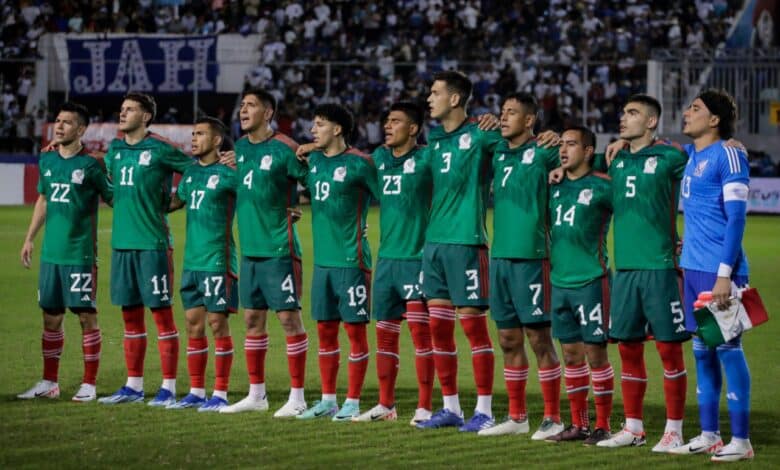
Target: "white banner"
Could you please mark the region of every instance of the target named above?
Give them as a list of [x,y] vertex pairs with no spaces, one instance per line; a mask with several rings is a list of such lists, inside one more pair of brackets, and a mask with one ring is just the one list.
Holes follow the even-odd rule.
[[761,213],[767,213],[780,214],[780,178],[751,178],[749,186],[750,187],[748,203],[748,212]]
[[0,164],[0,205],[18,205],[24,203],[24,187],[25,183],[24,172],[25,167],[24,164]]

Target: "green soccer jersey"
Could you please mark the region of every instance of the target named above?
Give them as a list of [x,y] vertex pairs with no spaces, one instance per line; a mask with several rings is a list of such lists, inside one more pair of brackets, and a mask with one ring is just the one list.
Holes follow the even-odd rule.
[[418,147],[399,157],[394,157],[390,148],[381,145],[373,152],[372,157],[376,168],[380,202],[380,237],[379,258],[408,260],[421,259],[431,200],[431,178],[427,163],[422,154],[425,149]]
[[98,197],[102,197],[108,203],[112,198],[112,189],[102,162],[89,155],[81,153],[65,159],[56,151],[41,153],[39,161],[39,178],[37,190],[46,200],[45,228],[40,261],[64,265],[91,265],[95,262],[97,246],[97,219]]
[[620,151],[611,163],[608,173],[612,180],[612,201],[614,212],[614,248],[615,268],[621,270],[650,270],[674,268],[677,264],[676,245],[678,240],[676,225],[680,181],[687,163],[687,156],[680,148],[660,143],[655,143],[632,154],[627,150]]
[[194,163],[191,158],[159,135],[149,133],[138,143],[131,145],[122,139],[113,139],[105,157],[106,166],[114,187],[114,208],[112,234],[112,248],[117,249],[148,250],[160,250],[169,248],[172,244],[167,218],[171,196],[173,172],[182,173]]
[[612,210],[611,200],[612,190],[609,177],[602,173],[593,172],[573,181],[565,177],[561,183],[550,187],[549,212],[551,247],[551,283],[557,287],[568,288],[581,287],[606,274],[608,270],[608,262],[606,241]]
[[184,269],[191,271],[224,272],[236,273],[237,262],[235,244],[232,231],[236,194],[236,171],[219,163],[213,163],[208,165],[194,164],[185,171],[177,190],[178,198],[185,203],[187,215],[184,261]]
[[272,137],[262,142],[252,144],[246,136],[235,143],[235,149],[237,164],[237,213],[240,245],[243,256],[260,257],[276,257],[289,256],[300,257],[301,251],[296,228],[287,209],[296,206],[298,200],[297,181],[304,182],[308,171],[307,167],[295,157],[295,151],[299,145],[283,134],[275,133]]
[[321,152],[312,152],[309,157],[309,173],[307,179],[307,186],[311,193],[312,227],[314,246],[314,263],[319,266],[328,267],[358,267],[362,269],[371,269],[371,253],[366,233],[366,218],[371,197],[378,200],[376,168],[368,156],[354,149],[349,149],[342,153],[328,158]]
[[487,243],[485,220],[490,181],[489,174],[491,156],[501,137],[499,131],[480,131],[475,122],[468,120],[458,128],[448,133],[440,126],[433,129],[429,135],[429,144],[426,150],[426,154],[431,170],[433,189],[430,218],[425,241],[446,244],[483,245]]
[[510,148],[507,141],[502,141],[495,150],[492,160],[493,170],[494,213],[493,222],[493,242],[491,248],[491,258],[540,259],[547,258],[547,208],[548,190],[547,185],[549,171],[559,166],[558,147],[546,149],[536,145],[535,139],[515,148]]

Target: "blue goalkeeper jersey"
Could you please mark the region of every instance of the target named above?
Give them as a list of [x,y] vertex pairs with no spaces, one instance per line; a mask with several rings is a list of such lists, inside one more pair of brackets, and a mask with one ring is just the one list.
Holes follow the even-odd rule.
[[681,194],[685,225],[681,266],[686,269],[718,274],[721,263],[732,267],[732,275],[748,276],[748,262],[741,245],[748,196],[749,166],[745,153],[738,149],[724,145],[724,141],[718,141],[698,152],[692,144],[684,146],[689,158],[681,184]]

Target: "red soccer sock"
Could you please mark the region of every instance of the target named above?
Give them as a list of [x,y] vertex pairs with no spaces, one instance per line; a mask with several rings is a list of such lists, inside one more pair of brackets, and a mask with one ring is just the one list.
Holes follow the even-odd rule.
[[660,355],[664,370],[664,389],[667,415],[667,419],[672,420],[682,420],[684,416],[684,411],[687,388],[687,374],[684,362],[681,342],[666,342],[656,341],[656,347]]
[[124,323],[124,353],[128,377],[143,377],[144,373],[144,366],[145,354],[147,346],[147,334],[145,324],[144,310],[143,306],[134,306],[132,307],[123,307],[122,312]]
[[647,386],[647,374],[644,356],[644,344],[641,342],[621,342],[618,347],[621,358],[622,373],[621,376],[621,385],[625,417],[639,420],[643,420],[643,401]]
[[95,385],[99,365],[102,339],[100,329],[94,329],[92,330],[84,330],[82,333],[82,346],[84,366],[84,371],[82,383]]
[[308,347],[308,335],[305,333],[286,337],[287,349],[288,371],[289,371],[291,388],[304,388],[306,360]]
[[205,388],[205,374],[207,365],[208,351],[208,340],[206,336],[198,338],[189,338],[187,349],[187,363],[190,380],[190,388]]
[[354,399],[359,399],[360,397],[368,366],[369,351],[368,347],[366,323],[344,323],[344,327],[347,333],[350,343],[350,349],[348,369],[348,385],[347,398]]
[[247,335],[244,344],[245,354],[250,384],[260,384],[264,383],[264,375],[265,359],[268,347],[268,334],[261,334],[263,335],[253,336]]
[[509,417],[517,421],[522,421],[527,419],[526,401],[526,387],[528,375],[528,366],[518,367],[504,366],[504,375],[509,401]]
[[458,395],[457,378],[458,365],[457,350],[454,335],[456,313],[453,307],[429,306],[430,326],[434,357],[435,370],[438,377],[443,396]]
[[432,411],[432,391],[435,372],[429,319],[425,303],[421,301],[409,301],[407,305],[406,317],[415,349],[415,365],[418,387],[418,402],[417,407]]
[[171,306],[152,309],[153,316],[158,330],[158,347],[161,364],[161,368],[163,379],[176,379],[177,374],[179,351],[179,341],[178,332],[174,321]]
[[592,369],[591,374],[596,414],[596,427],[610,432],[610,418],[612,410],[612,406],[614,385],[614,373],[610,363],[602,367]]
[[318,321],[317,325],[319,344],[319,365],[321,380],[321,388],[322,394],[336,394],[336,383],[338,374],[340,358],[340,352],[338,335],[339,321]]
[[225,336],[214,338],[215,346],[215,381],[214,390],[228,392],[230,373],[232,365],[234,353],[234,348],[232,336]]
[[560,366],[558,365],[545,369],[539,368],[538,375],[542,392],[544,404],[544,417],[548,417],[556,422],[560,422],[560,393],[561,371]]
[[53,330],[43,329],[41,344],[42,345],[43,367],[43,379],[54,382],[58,382],[58,373],[59,363],[64,344],[64,330]]
[[565,366],[565,382],[566,390],[570,406],[572,424],[581,428],[589,426],[588,405],[587,399],[590,386],[589,381],[589,372],[587,364],[584,363],[573,366]]
[[399,368],[399,356],[400,320],[388,320],[384,321],[378,321],[376,325],[377,345],[376,367],[379,384],[379,404],[389,408],[393,406],[395,402],[395,386]]
[[460,322],[469,341],[471,347],[473,372],[478,395],[492,395],[493,388],[495,359],[491,340],[489,336],[487,325],[487,314],[480,314],[478,315],[465,315],[461,316]]

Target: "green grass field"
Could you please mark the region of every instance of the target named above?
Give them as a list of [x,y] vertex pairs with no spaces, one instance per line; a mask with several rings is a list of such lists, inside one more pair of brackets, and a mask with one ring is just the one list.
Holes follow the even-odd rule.
[[[40,333],[42,320],[36,303],[37,271],[22,269],[19,252],[32,209],[28,207],[0,208],[0,291],[0,433],[6,438],[0,454],[0,468],[161,467],[335,467],[484,467],[500,468],[524,466],[625,468],[629,465],[668,468],[708,464],[706,457],[677,458],[652,454],[649,449],[660,437],[664,423],[661,369],[654,346],[647,347],[650,382],[645,407],[649,447],[614,450],[532,442],[527,435],[491,439],[461,434],[454,429],[420,432],[407,425],[416,404],[413,352],[408,332],[402,333],[402,364],[398,384],[398,422],[358,425],[349,423],[281,421],[272,419],[271,413],[286,401],[288,386],[284,340],[278,323],[269,320],[271,344],[267,360],[267,381],[271,412],[234,415],[202,414],[191,410],[166,411],[135,404],[114,407],[69,402],[79,385],[82,370],[80,328],[73,314],[66,320],[66,343],[60,370],[61,400],[18,401],[14,396],[34,384],[41,375]],[[776,319],[746,335],[745,346],[753,378],[752,440],[757,456],[754,464],[762,468],[780,465],[780,434],[776,433],[780,417],[778,405],[780,342],[780,322]],[[98,297],[103,346],[97,394],[108,395],[124,383],[125,371],[122,349],[123,327],[118,307],[111,306],[108,295],[111,211],[101,208],[99,254],[102,261]],[[780,293],[775,285],[778,279],[780,218],[750,216],[745,241],[752,268],[752,284],[760,290],[770,314],[780,312]],[[231,319],[236,351],[230,389],[231,402],[243,397],[249,387],[243,355],[244,326],[240,315]],[[476,399],[466,339],[459,330],[461,400],[466,410],[473,408]],[[160,380],[154,325],[148,316],[149,340],[146,365],[146,396],[155,393]],[[690,346],[686,345],[689,380],[685,438],[691,437],[699,430],[694,390],[696,377]],[[304,287],[309,285],[312,270],[310,216],[307,210],[299,225],[305,257]],[[306,386],[309,402],[319,397],[316,338],[310,344]],[[528,401],[532,431],[539,424],[542,403],[532,361]],[[494,412],[498,418],[507,414],[507,400],[501,373],[501,353],[497,352]],[[176,272],[180,273],[184,226],[183,213],[170,216],[176,240]],[[362,400],[364,410],[377,401],[377,382],[372,358]],[[188,389],[185,358],[186,342],[183,332],[178,382],[179,396]],[[619,427],[623,416],[617,377],[613,428]],[[369,219],[372,248],[377,249],[378,223],[375,209]],[[309,333],[316,337],[316,329],[309,318],[307,289],[304,290],[304,316]],[[346,360],[342,358],[338,399],[343,399],[346,388]],[[183,331],[183,313],[177,298],[175,309],[179,329]],[[721,424],[725,439],[730,437],[724,403]],[[618,378],[619,362],[616,349],[609,349]],[[213,355],[209,365],[208,388],[213,384]],[[566,401],[562,403],[563,418],[569,418]],[[373,352],[373,325],[368,330]],[[441,405],[437,390],[433,406]]]

